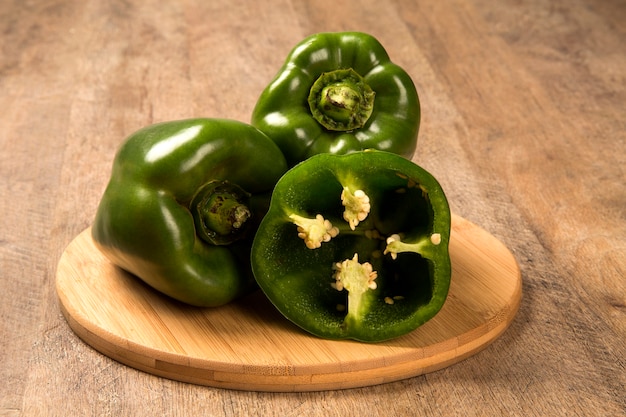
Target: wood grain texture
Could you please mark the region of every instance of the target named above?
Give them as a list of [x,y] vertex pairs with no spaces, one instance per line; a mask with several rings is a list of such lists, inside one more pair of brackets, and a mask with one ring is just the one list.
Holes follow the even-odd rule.
[[435,318],[408,335],[394,340],[373,344],[319,339],[302,331],[282,317],[259,291],[243,299],[219,308],[200,309],[183,305],[159,294],[109,262],[97,249],[88,229],[79,234],[64,252],[57,267],[56,286],[64,315],[74,332],[92,347],[115,360],[149,373],[180,381],[230,389],[283,392],[332,390],[369,386],[405,379],[444,368],[477,353],[500,336],[511,323],[518,309],[521,297],[521,276],[515,258],[495,237],[464,219],[453,216],[450,249],[453,273],[450,291],[445,305]]
[[[348,415],[461,416],[621,416],[626,414],[626,194],[626,25],[625,0],[477,0],[305,1],[183,0],[171,3],[152,0],[3,0],[0,9],[0,319],[0,416],[155,416],[344,416]],[[55,289],[56,266],[67,245],[90,224],[109,176],[113,155],[124,137],[149,123],[195,116],[226,117],[247,121],[258,95],[274,75],[290,48],[309,33],[359,29],[377,36],[393,59],[414,78],[422,103],[422,126],[414,160],[434,174],[443,186],[454,212],[490,232],[512,250],[522,272],[524,297],[512,325],[491,347],[451,367],[402,381],[365,388],[315,393],[255,393],[196,386],[148,375],[118,363],[94,351],[74,334],[62,316]]]

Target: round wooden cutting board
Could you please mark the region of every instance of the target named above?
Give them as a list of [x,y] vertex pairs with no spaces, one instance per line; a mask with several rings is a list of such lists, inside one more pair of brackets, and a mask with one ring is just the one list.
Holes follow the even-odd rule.
[[520,270],[513,256],[501,242],[484,230],[464,219],[453,215],[450,251],[453,271],[450,292],[444,307],[433,319],[408,335],[386,342],[371,344],[349,341],[330,341],[309,335],[282,317],[260,291],[220,308],[197,308],[181,304],[159,294],[129,274],[114,266],[94,247],[89,228],[76,237],[65,250],[58,264],[56,287],[63,313],[73,331],[90,346],[119,362],[152,374],[181,381],[222,388],[261,391],[315,391],[370,386],[415,376],[451,365],[481,350],[505,331],[517,312],[522,294]]

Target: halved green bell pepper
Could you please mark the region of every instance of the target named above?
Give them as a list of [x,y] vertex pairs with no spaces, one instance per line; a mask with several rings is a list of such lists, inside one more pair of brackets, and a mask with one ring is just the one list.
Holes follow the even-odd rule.
[[318,33],[308,37],[294,47],[276,76],[261,94],[253,111],[251,123],[275,141],[284,153],[290,166],[318,153],[342,154],[367,149],[377,149],[399,154],[410,159],[416,147],[420,118],[420,104],[417,92],[411,77],[400,67],[392,62],[382,45],[371,35],[357,32]]
[[114,160],[110,181],[100,202],[92,229],[93,239],[104,254],[116,265],[132,273],[157,290],[184,303],[200,306],[216,306],[224,304],[256,287],[249,265],[249,253],[254,233],[269,204],[269,197],[274,185],[288,167],[280,149],[265,135],[250,125],[231,120],[215,119],[191,119],[151,125],[134,133],[123,143]]
[[443,305],[449,289],[451,268],[448,250],[451,216],[445,193],[434,177],[416,164],[395,154],[372,150],[342,155],[322,154],[312,157],[290,169],[278,182],[273,192],[269,210],[257,230],[251,253],[252,268],[257,282],[268,298],[285,317],[312,334],[329,339],[353,339],[369,342],[376,342],[401,336],[415,329],[433,317]]

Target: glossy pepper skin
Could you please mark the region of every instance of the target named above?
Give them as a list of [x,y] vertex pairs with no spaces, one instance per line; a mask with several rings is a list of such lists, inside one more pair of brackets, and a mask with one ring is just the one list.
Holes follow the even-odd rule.
[[182,302],[198,306],[216,306],[224,304],[256,287],[249,266],[249,254],[254,232],[267,208],[270,193],[278,179],[287,169],[286,162],[278,147],[262,133],[248,124],[225,119],[191,119],[151,125],[129,136],[118,151],[114,161],[110,181],[100,202],[92,229],[92,237],[103,253],[116,265],[132,273],[157,290]]
[[416,147],[420,118],[420,102],[412,79],[402,68],[392,62],[382,45],[372,35],[356,32],[314,34],[306,38],[292,49],[280,71],[262,93],[253,111],[251,123],[275,141],[284,153],[290,167],[314,154],[325,153],[342,154],[367,149],[377,149],[398,154],[410,159]]
[[450,210],[443,190],[434,177],[417,165],[395,154],[372,150],[342,155],[322,154],[314,156],[290,169],[278,182],[273,192],[269,210],[257,230],[251,253],[252,268],[260,288],[283,315],[306,331],[323,338],[334,339],[353,339],[366,342],[377,342],[401,336],[415,329],[433,317],[443,305],[449,289],[451,269],[448,247],[450,232]]

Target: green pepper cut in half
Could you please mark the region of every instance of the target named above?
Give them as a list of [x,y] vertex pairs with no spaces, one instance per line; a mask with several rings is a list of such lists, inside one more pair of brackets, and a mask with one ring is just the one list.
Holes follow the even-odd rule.
[[254,233],[269,204],[269,197],[276,182],[287,169],[286,161],[278,147],[264,134],[248,124],[225,119],[190,119],[153,125],[133,133],[123,144],[115,157],[110,180],[99,205],[92,229],[92,236],[99,249],[116,265],[135,275],[157,290],[182,302],[198,306],[216,306],[224,304],[256,288],[249,264],[249,255]]
[[366,149],[376,149],[395,153],[410,159],[416,147],[420,120],[420,102],[412,79],[402,68],[392,62],[382,45],[372,35],[356,32],[340,32],[336,33],[320,33],[307,37],[293,48],[279,72],[261,94],[253,111],[251,123],[265,133],[278,144],[291,166],[313,155],[321,153],[345,154]]
[[327,339],[352,339],[368,342],[383,341],[409,333],[433,317],[443,306],[449,289],[451,269],[448,247],[451,217],[446,197],[441,187],[434,177],[418,165],[398,155],[383,151],[369,150],[342,155],[322,154],[311,157],[292,168],[279,180],[273,192],[269,210],[257,230],[251,253],[252,268],[258,284],[268,298],[284,316],[311,334]]

